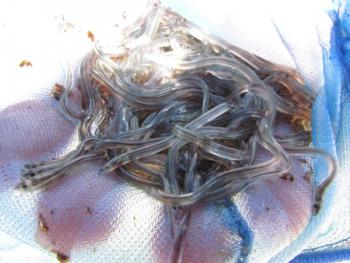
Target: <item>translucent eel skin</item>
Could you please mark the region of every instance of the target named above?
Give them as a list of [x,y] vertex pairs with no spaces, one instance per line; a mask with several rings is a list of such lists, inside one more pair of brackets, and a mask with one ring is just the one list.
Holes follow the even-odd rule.
[[[321,205],[323,193],[335,175],[336,167],[333,158],[324,152],[310,147],[310,110],[315,94],[304,85],[301,77],[295,70],[271,63],[241,49],[221,44],[169,10],[154,5],[148,12],[123,32],[126,39],[112,47],[98,41],[94,48],[83,60],[80,66],[77,87],[68,86],[60,98],[60,110],[63,115],[78,124],[79,144],[75,150],[54,160],[25,165],[17,189],[27,191],[44,189],[65,175],[67,171],[85,162],[104,161],[104,165],[97,176],[112,172],[167,205],[175,247],[180,251],[192,207],[201,202],[211,202],[230,198],[259,180],[279,177],[291,173],[291,157],[296,156],[321,155],[329,165],[329,176],[315,188],[313,212],[317,213]],[[293,130],[285,135],[277,134],[274,124],[283,121]],[[72,101],[69,96],[72,91],[79,93],[79,101]],[[258,150],[266,152],[264,160],[256,158]],[[179,256],[176,252],[172,261],[177,261]]]

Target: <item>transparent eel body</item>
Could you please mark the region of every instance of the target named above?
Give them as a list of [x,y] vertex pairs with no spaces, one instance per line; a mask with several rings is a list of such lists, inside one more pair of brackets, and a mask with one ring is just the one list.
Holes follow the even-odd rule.
[[[236,47],[231,46],[208,35],[173,12],[153,4],[135,23],[124,30],[124,40],[120,43],[105,43],[97,42],[94,48],[82,61],[77,78],[78,85],[74,88],[68,71],[68,86],[60,98],[60,111],[67,117],[79,125],[78,129],[80,144],[75,150],[57,159],[25,166],[17,189],[28,191],[42,189],[64,175],[66,170],[92,160],[106,160],[101,173],[114,172],[122,178],[167,205],[172,225],[174,245],[179,247],[188,223],[191,206],[199,202],[210,202],[228,198],[260,179],[280,176],[291,172],[291,160],[292,156],[321,155],[329,165],[329,176],[314,189],[314,214],[320,208],[323,193],[335,175],[336,167],[333,158],[324,152],[310,147],[310,131],[307,127],[310,120],[310,111],[315,95],[305,84],[297,71],[267,61]],[[276,133],[274,124],[281,119],[293,128],[292,133],[281,135]],[[256,155],[258,147],[269,153],[267,160],[257,161]],[[71,91],[79,94],[79,101],[70,99]],[[174,261],[179,256],[174,254]]]

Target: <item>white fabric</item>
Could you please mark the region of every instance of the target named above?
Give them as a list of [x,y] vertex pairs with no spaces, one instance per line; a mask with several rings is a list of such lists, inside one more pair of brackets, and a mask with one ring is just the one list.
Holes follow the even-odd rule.
[[[0,110],[10,105],[33,98],[44,98],[54,83],[63,83],[62,61],[69,61],[74,67],[85,53],[90,49],[92,44],[86,35],[87,31],[93,32],[96,38],[104,38],[116,34],[115,25],[121,27],[133,20],[142,12],[146,2],[141,0],[113,1],[104,0],[98,1],[24,1],[0,1],[0,70],[2,77],[0,88]],[[296,68],[301,72],[310,86],[317,91],[323,84],[322,50],[319,44],[319,38],[325,43],[329,42],[329,34],[331,22],[326,13],[326,6],[318,1],[257,1],[222,0],[210,1],[185,1],[163,0],[164,5],[169,6],[189,20],[214,35],[269,60]],[[131,223],[134,217],[141,222],[145,217],[151,222],[158,222],[165,219],[147,213],[141,209],[149,206],[158,211],[160,206],[136,190],[130,190],[129,196],[114,208],[125,211],[119,223],[130,230],[119,235],[115,233],[108,239],[99,244],[97,252],[89,248],[72,252],[72,258],[77,262],[85,262],[90,258],[99,258],[103,263],[111,259],[120,263],[128,257],[130,261],[152,262],[152,254],[148,254],[151,244],[151,227],[142,221],[140,229],[133,228]],[[10,194],[0,201],[0,212],[8,211],[14,214],[9,217],[4,214],[0,214],[0,223],[11,226],[1,228],[35,247],[31,252],[29,247],[4,234],[0,235],[0,262],[23,262],[20,253],[31,253],[26,262],[55,262],[53,256],[37,249],[32,238],[35,234],[35,209],[37,197],[34,193],[31,198],[22,193],[21,197],[28,200],[24,207],[14,207],[8,200],[14,197]],[[300,244],[294,249],[280,253],[275,262],[281,262],[296,255],[301,249]],[[115,191],[103,198],[96,209],[104,210],[104,205],[114,198]],[[21,68],[17,65],[24,59],[28,59],[34,65],[30,68]],[[239,207],[244,211],[244,198],[238,198]],[[134,201],[130,207],[124,208],[128,199]],[[253,254],[249,261],[256,262],[259,258]],[[117,244],[126,248],[121,252],[115,247]],[[64,27],[68,27],[68,32],[63,33]],[[82,229],[79,235],[83,235],[86,230]],[[320,224],[328,225],[321,219]],[[11,241],[13,245],[6,247]],[[130,211],[137,211],[136,215]],[[70,23],[74,26],[71,30]]]

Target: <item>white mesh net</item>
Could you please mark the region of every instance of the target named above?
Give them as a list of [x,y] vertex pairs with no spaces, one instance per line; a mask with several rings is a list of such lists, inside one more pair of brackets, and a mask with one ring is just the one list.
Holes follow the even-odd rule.
[[[25,163],[53,158],[67,151],[75,144],[76,136],[75,127],[60,115],[55,102],[49,94],[54,83],[64,83],[64,73],[62,61],[67,62],[74,68],[92,46],[86,32],[92,31],[96,38],[112,38],[117,35],[116,27],[122,27],[134,20],[145,7],[145,0],[111,1],[105,0],[93,3],[75,3],[71,1],[59,1],[52,3],[41,1],[26,2],[14,1],[0,4],[0,35],[7,36],[0,39],[0,67],[3,77],[0,104],[0,229],[17,240],[12,243],[0,243],[0,259],[23,262],[7,252],[29,251],[27,245],[39,250],[38,242],[47,249],[70,255],[71,262],[169,262],[172,245],[169,228],[169,221],[161,203],[118,179],[98,176],[99,163],[85,164],[81,168],[70,171],[65,180],[41,193],[21,193],[13,191],[13,187],[18,181],[20,170]],[[252,249],[248,257],[249,262],[264,262],[273,259],[277,262],[283,262],[294,257],[303,249],[336,241],[343,233],[337,233],[334,238],[327,237],[312,244],[308,238],[314,236],[318,230],[330,223],[324,218],[319,219],[317,228],[308,231],[310,236],[298,239],[309,221],[310,189],[303,178],[296,178],[292,187],[286,186],[286,182],[275,180],[252,186],[235,197],[235,207],[230,209],[213,205],[201,205],[194,208],[189,227],[184,241],[183,262],[216,262],[237,261],[246,242],[252,242]],[[214,3],[199,1],[175,1],[163,1],[192,22],[217,37],[271,61],[299,69],[307,84],[315,90],[319,90],[323,83],[322,51],[319,41],[329,44],[329,34],[332,23],[326,12],[326,6],[314,1],[229,1],[219,0]],[[36,251],[30,262],[46,262],[55,258]],[[32,66],[18,67],[23,59],[30,60]],[[251,231],[252,240],[242,237]]]

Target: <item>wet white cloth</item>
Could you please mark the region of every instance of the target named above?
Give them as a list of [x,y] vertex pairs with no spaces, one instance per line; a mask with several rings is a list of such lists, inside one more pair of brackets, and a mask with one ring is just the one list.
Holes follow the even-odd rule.
[[[44,1],[9,1],[0,3],[0,35],[5,37],[0,38],[0,69],[4,78],[0,87],[0,110],[6,110],[9,106],[32,99],[40,99],[49,103],[48,92],[55,82],[63,83],[64,74],[61,61],[67,61],[74,67],[85,53],[90,49],[92,44],[86,36],[87,31],[93,32],[96,38],[110,37],[116,34],[115,27],[121,27],[136,18],[143,9],[146,3],[141,0],[85,2],[63,1],[50,2]],[[274,62],[297,68],[305,79],[307,84],[315,90],[324,92],[324,69],[323,65],[324,53],[320,41],[326,50],[330,48],[330,34],[333,23],[327,12],[333,8],[329,2],[309,1],[237,1],[219,0],[211,2],[207,1],[184,1],[164,0],[163,2],[192,22],[217,37]],[[160,224],[166,221],[161,212],[161,205],[139,191],[124,185],[120,185],[103,194],[93,206],[93,210],[99,212],[97,216],[83,222],[76,235],[83,238],[91,228],[107,224],[108,228],[117,228],[97,242],[72,251],[71,257],[74,262],[88,262],[88,260],[104,262],[153,262],[165,259],[152,247],[159,244],[153,239],[164,239],[164,244],[169,241],[160,233],[167,230]],[[344,178],[349,169],[343,165],[335,182],[326,194],[325,207],[317,217],[313,218],[306,228],[294,235],[290,233],[287,225],[280,234],[274,233],[268,238],[262,237],[262,233],[271,233],[275,223],[281,225],[288,223],[288,219],[279,216],[283,208],[271,193],[258,191],[254,197],[244,193],[236,198],[238,212],[252,229],[256,232],[253,244],[253,251],[247,260],[251,262],[263,261],[284,262],[291,259],[305,249],[338,241],[350,234],[334,228],[334,215],[343,223],[345,229],[350,223],[346,220],[341,220],[342,213],[343,203],[336,204],[334,200],[341,200],[349,186],[350,179]],[[22,258],[16,258],[19,250],[28,253],[30,246],[34,247],[31,262],[44,262],[55,258],[43,251],[39,252],[34,240],[37,224],[37,206],[41,204],[40,194],[17,194],[7,189],[0,192],[0,229],[17,239],[10,248],[7,241],[0,243],[0,257],[3,261],[20,262]],[[202,244],[209,246],[219,241],[209,238],[209,234],[225,236],[224,246],[221,250],[234,258],[239,238],[233,226],[229,234],[224,227],[232,221],[224,219],[222,223],[212,212],[211,207],[194,215],[195,226],[204,230],[221,226],[224,230],[211,230]],[[259,194],[276,206],[275,214],[268,217],[253,217],[260,211],[257,207],[254,215],[248,206],[255,200],[259,198]],[[21,161],[9,155],[7,162],[1,163],[1,175],[18,172],[18,167]],[[69,125],[67,125],[67,140],[63,139],[54,146],[57,151],[53,156],[67,150],[66,144],[74,144],[73,135],[69,138]],[[322,134],[322,127],[314,124],[314,132],[322,136],[318,137],[318,142],[325,140],[330,142],[329,133]],[[117,216],[106,223],[105,219],[106,207],[110,208]],[[32,67],[21,68],[17,65],[24,59],[31,60]],[[35,121],[45,121],[48,129],[54,131],[55,124],[51,124],[44,116]],[[188,241],[197,244],[196,238],[203,238],[197,232],[193,232],[193,238]],[[315,174],[317,182],[325,173],[322,169]],[[114,198],[124,193],[122,200],[114,203]],[[330,224],[337,234],[327,234]],[[73,187],[68,193],[70,197],[76,194]],[[77,178],[71,185],[81,185]],[[48,196],[54,200],[59,200],[59,192],[56,197]],[[2,235],[1,240],[10,240],[6,235]],[[224,211],[221,215],[226,219],[228,211]],[[272,240],[269,246],[261,241]],[[16,109],[16,116],[22,114],[20,109]],[[325,105],[319,99],[316,105]],[[87,169],[91,174],[93,178],[93,169]],[[269,219],[275,219],[280,222],[270,222]],[[295,226],[299,226],[299,222],[294,222]],[[48,117],[54,123],[53,117]],[[343,145],[348,147],[344,140]]]

